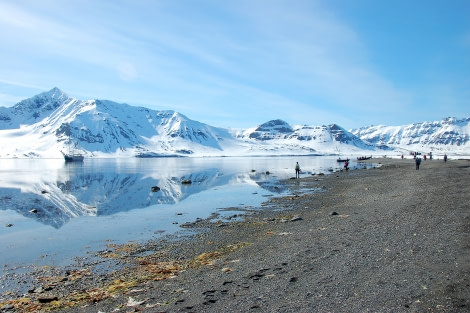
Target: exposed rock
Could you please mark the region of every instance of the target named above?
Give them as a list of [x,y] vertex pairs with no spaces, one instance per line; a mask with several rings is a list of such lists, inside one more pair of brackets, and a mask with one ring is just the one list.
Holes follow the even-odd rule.
[[291,220],[291,222],[303,220],[302,219],[300,216],[293,216],[295,217],[291,218],[290,222]]

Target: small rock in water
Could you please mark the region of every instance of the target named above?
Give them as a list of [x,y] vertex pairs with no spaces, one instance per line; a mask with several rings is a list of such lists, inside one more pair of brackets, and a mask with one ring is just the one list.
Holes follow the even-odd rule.
[[4,225],[7,227],[11,227],[14,225],[10,223],[8,223]]

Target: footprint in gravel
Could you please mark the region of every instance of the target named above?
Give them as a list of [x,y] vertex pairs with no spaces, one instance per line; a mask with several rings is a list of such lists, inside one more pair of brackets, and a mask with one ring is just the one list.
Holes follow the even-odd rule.
[[263,268],[261,269],[254,274],[250,276],[249,275],[249,279],[255,280],[259,280],[261,278],[265,276],[265,274],[262,274],[265,272],[271,270],[268,268]]
[[248,283],[246,282],[242,282],[241,284],[237,284],[237,286],[245,289],[249,289],[250,287]]
[[[208,290],[203,292],[205,302],[204,300],[203,304],[206,305],[208,305],[216,303],[219,299],[216,298],[216,293],[219,291],[217,290]],[[226,295],[230,291],[226,290],[221,290],[220,293],[222,295]]]
[[265,276],[262,274],[253,274],[255,275],[251,275],[249,278],[253,280],[258,280],[263,277]]
[[208,300],[203,302],[204,305],[208,305],[216,303],[218,301],[215,299],[210,299]]
[[280,264],[282,265],[279,267],[274,268],[274,271],[279,272],[279,274],[283,274],[288,272],[283,268],[289,264],[285,262],[284,262]]
[[214,297],[216,292],[216,290],[206,290],[208,291],[204,291],[203,294],[204,296],[205,294],[205,298],[212,297]]

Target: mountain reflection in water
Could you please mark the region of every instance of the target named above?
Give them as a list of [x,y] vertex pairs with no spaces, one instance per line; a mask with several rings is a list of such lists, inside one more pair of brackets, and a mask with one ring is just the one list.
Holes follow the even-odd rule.
[[[13,210],[22,215],[58,229],[72,219],[81,216],[104,216],[161,204],[174,204],[182,201],[193,194],[221,186],[233,184],[256,184],[273,192],[279,193],[283,191],[282,186],[278,186],[275,175],[268,175],[263,171],[259,172],[237,162],[224,162],[218,167],[205,160],[172,159],[102,160],[97,159],[80,163],[62,163],[57,160],[5,160],[9,165],[8,170],[1,170],[0,189],[0,202],[2,210]],[[151,191],[151,186],[157,186],[161,189],[156,192]],[[192,184],[181,184],[185,180],[189,180]],[[241,169],[236,165],[242,165]]]

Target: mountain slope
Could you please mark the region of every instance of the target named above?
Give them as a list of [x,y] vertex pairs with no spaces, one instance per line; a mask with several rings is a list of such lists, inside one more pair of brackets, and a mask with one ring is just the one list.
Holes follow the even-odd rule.
[[21,124],[32,124],[40,121],[44,118],[47,117],[58,108],[64,104],[75,100],[64,93],[56,87],[51,90],[22,101],[10,108],[0,107],[0,129],[6,129],[19,128]]
[[[31,156],[60,157],[60,150],[67,150],[70,146],[74,149],[91,156],[113,155],[128,156],[154,154],[167,156],[193,153],[192,149],[203,149],[209,152],[221,150],[220,142],[231,137],[226,130],[213,127],[191,120],[183,115],[173,111],[155,111],[140,107],[136,107],[105,100],[95,100],[81,101],[69,97],[58,89],[54,88],[50,91],[21,102],[10,109],[2,108],[1,112],[0,129],[4,130],[1,134],[7,143],[9,138],[16,142],[18,153],[3,154],[2,157],[21,156]],[[20,138],[29,138],[27,143],[21,142]],[[7,146],[3,146],[2,152],[10,150]]]
[[470,118],[459,119],[453,118],[446,118],[440,121],[416,123],[415,124],[399,126],[373,126],[360,128],[350,131],[355,135],[365,141],[375,145],[385,145],[396,148],[413,151],[420,151],[424,148],[433,151],[438,151],[460,153],[468,153],[470,150]]

